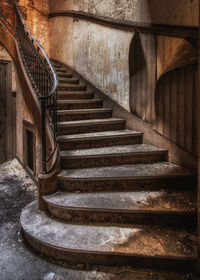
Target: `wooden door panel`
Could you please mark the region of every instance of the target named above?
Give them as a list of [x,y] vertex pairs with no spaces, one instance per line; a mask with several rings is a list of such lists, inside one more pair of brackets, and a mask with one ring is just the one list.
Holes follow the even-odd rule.
[[0,163],[4,162],[6,159],[6,87],[6,67],[7,67],[6,63],[1,63],[0,61]]

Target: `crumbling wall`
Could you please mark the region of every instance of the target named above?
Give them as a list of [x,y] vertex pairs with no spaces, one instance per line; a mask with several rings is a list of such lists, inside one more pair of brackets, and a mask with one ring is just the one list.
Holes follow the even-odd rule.
[[[12,63],[12,91],[16,92],[16,145],[16,155],[20,160],[23,164],[24,162],[24,152],[23,133],[23,121],[27,121],[33,124],[33,120],[31,115],[29,111],[22,93],[22,89],[19,82],[15,65],[11,57],[4,47],[0,46],[0,60],[11,61]],[[36,139],[36,169],[34,173],[39,174],[40,170],[41,160],[41,146],[40,144],[38,131],[35,128],[34,132]]]
[[124,20],[135,21],[147,23],[168,24],[175,25],[198,26],[199,19],[198,18],[198,0],[83,0],[50,0],[50,12],[68,9],[69,10],[84,11],[89,13],[112,18]]
[[25,10],[26,18],[26,22],[28,27],[35,37],[39,42],[48,54],[50,54],[49,32],[49,21],[48,17],[49,11],[49,1],[47,0],[19,0],[19,5],[23,7]]

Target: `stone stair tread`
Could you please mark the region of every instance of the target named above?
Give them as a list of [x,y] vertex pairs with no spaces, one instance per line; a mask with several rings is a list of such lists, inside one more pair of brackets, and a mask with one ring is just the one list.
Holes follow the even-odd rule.
[[68,95],[72,94],[76,95],[85,94],[91,94],[94,92],[90,91],[59,91],[59,89],[57,93],[59,94],[63,94],[61,95],[65,94]]
[[126,145],[109,147],[105,147],[88,149],[75,150],[63,151],[60,152],[61,157],[80,157],[84,156],[85,157],[90,156],[111,155],[118,154],[122,154],[125,156],[126,154],[145,153],[152,152],[150,153],[157,152],[167,152],[167,150],[156,147],[151,145],[143,144],[137,144],[135,145]]
[[124,119],[116,118],[105,118],[104,120],[100,119],[84,120],[68,121],[62,122],[58,122],[58,127],[61,126],[65,126],[78,125],[83,124],[81,125],[87,124],[85,125],[89,124],[93,124],[100,123],[104,124],[105,122],[105,124],[109,122],[122,122],[126,121]]
[[110,108],[95,108],[93,109],[82,109],[66,110],[58,110],[57,113],[58,115],[63,114],[76,114],[85,113],[89,114],[87,113],[103,112],[109,112],[113,110]]
[[197,204],[195,196],[195,192],[191,191],[174,191],[172,192],[166,189],[157,191],[145,191],[123,192],[110,192],[94,193],[96,192],[88,193],[73,193],[63,192],[59,191],[53,194],[43,197],[47,203],[70,209],[88,209],[91,211],[97,210],[102,211],[123,212],[164,212],[162,213],[169,212],[181,213],[188,212],[197,212]]
[[[85,86],[85,84],[76,84],[66,83],[68,82],[63,83],[59,82],[58,84],[58,88],[61,87],[68,87],[69,85],[70,88],[74,88],[72,87],[77,88]],[[58,90],[59,92],[59,89]]]
[[[33,202],[25,207],[21,215],[21,223],[23,230],[28,237],[33,239],[35,243],[40,242],[38,243],[44,245],[47,247],[56,248],[67,253],[71,252],[104,255],[114,255],[144,257],[153,258],[151,257],[171,258],[183,260],[188,259],[192,259],[196,260],[197,256],[197,249],[196,242],[190,241],[196,235],[185,230],[173,229],[167,227],[151,226],[141,226],[143,227],[129,226],[124,227],[116,226],[77,225],[64,223],[51,219],[45,212],[37,211],[37,202]],[[190,248],[185,243],[185,239],[189,240],[190,244]]]
[[71,77],[72,78],[66,78],[68,77],[64,78],[60,77],[59,79],[59,83],[66,83],[70,82],[68,83],[74,82],[78,83],[79,81],[79,79]]
[[58,174],[58,178],[80,179],[84,180],[85,179],[90,179],[92,180],[104,178],[110,179],[117,178],[151,178],[163,176],[165,177],[176,176],[184,176],[195,175],[194,171],[187,169],[181,167],[167,162],[159,162],[161,163],[139,164],[130,164],[115,166],[98,167],[88,168],[84,168],[63,170]]
[[136,135],[134,136],[143,135],[143,133],[131,130],[125,129],[124,130],[106,131],[101,132],[87,133],[78,134],[68,135],[62,135],[57,137],[57,140],[60,141],[71,140],[76,139],[87,139],[96,138],[94,139],[101,137],[106,138],[111,138],[117,136]]
[[102,100],[100,99],[87,99],[85,100],[81,99],[79,100],[58,100],[57,103],[60,104],[70,104],[77,103],[86,104],[91,103],[102,102]]

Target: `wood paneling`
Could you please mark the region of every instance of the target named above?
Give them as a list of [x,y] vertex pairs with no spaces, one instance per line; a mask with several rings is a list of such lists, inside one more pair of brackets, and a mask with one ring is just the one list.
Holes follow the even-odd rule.
[[6,63],[0,63],[0,163],[4,162],[6,159],[6,93],[7,89],[6,84]]
[[197,110],[197,64],[192,64],[172,71],[165,74],[159,81],[157,86],[155,95],[156,111],[156,119],[155,128],[162,134],[167,137],[175,143],[183,148],[187,151],[195,155],[197,154],[197,117],[195,113]]
[[147,123],[152,123],[155,117],[154,112],[155,112],[154,105],[154,96],[156,81],[156,67],[157,63],[156,56],[156,37],[153,35],[144,34],[140,34],[136,32],[133,37],[130,47],[129,58],[130,86],[130,111],[139,117],[143,120],[149,122]]
[[1,118],[0,125],[0,162],[7,160],[14,159],[16,152],[16,112],[15,95],[12,94],[12,83],[11,79],[12,75],[12,63],[7,61],[0,61],[0,120]]
[[[169,37],[159,38],[154,35],[146,34],[141,34],[135,33],[130,46],[129,60],[130,82],[130,112],[149,124],[161,134],[166,137],[174,143],[193,155],[197,155],[197,113],[197,109],[196,105],[197,101],[197,63],[195,63],[195,55],[196,51],[188,42],[181,39],[170,39]],[[187,65],[186,56],[189,64]]]

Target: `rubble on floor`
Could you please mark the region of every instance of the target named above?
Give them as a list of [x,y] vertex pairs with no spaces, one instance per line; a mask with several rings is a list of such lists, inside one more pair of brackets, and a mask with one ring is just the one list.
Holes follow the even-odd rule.
[[35,280],[112,280],[195,280],[199,280],[200,276],[192,274],[175,274],[168,272],[160,272],[159,274],[151,271],[138,271],[133,268],[127,267],[123,267],[119,268],[115,267],[106,267],[85,265],[81,263],[77,264],[68,264],[60,263],[63,267],[57,265],[53,263],[43,259],[26,247],[22,241],[21,233],[21,229],[19,221],[21,210],[29,203],[37,198],[37,188],[35,184],[29,176],[23,169],[16,159],[14,160],[0,165],[0,280],[29,280],[27,279]]

